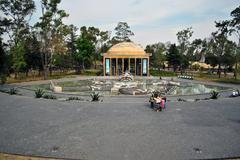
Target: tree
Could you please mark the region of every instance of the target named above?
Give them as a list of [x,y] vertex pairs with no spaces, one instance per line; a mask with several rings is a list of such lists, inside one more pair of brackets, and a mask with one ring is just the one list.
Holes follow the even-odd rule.
[[0,83],[3,84],[4,84],[6,80],[6,76],[8,71],[7,66],[7,58],[6,53],[3,47],[2,39],[0,37]]
[[44,79],[47,79],[50,70],[53,62],[53,54],[62,54],[66,52],[67,50],[67,46],[65,42],[65,38],[69,31],[66,25],[64,25],[62,21],[63,19],[69,15],[63,10],[58,10],[58,6],[61,2],[61,0],[41,0],[41,5],[42,15],[40,18],[40,22],[37,22],[35,26],[38,30],[38,35],[39,39],[41,42],[41,56],[42,64],[44,71]]
[[14,42],[15,46],[21,40],[24,33],[28,27],[28,21],[29,21],[32,14],[35,9],[35,4],[33,0],[1,0],[0,3],[0,10],[3,12],[4,16],[1,20],[1,24],[5,27],[4,31],[8,33],[10,40]]
[[188,28],[178,32],[176,35],[177,35],[177,38],[179,43],[180,53],[186,55],[186,53],[190,44],[189,40],[192,36],[193,33],[192,28],[191,26],[190,28]]
[[24,41],[29,30],[29,21],[33,12],[35,9],[35,4],[33,0],[1,0],[0,3],[0,9],[3,13],[1,18],[0,19],[0,29],[1,35],[6,33],[9,37],[9,44],[10,52],[12,55],[13,68],[16,73],[15,74],[17,78],[17,72],[21,72],[26,69],[26,63],[24,59],[25,50],[24,49]]
[[109,38],[109,32],[107,31],[101,31],[97,28],[93,27],[88,27],[84,26],[80,28],[81,34],[82,37],[88,40],[93,43],[94,47],[95,45],[94,63],[95,61],[94,66],[95,70],[96,68],[96,62],[99,56],[101,47],[102,47],[104,43],[106,47],[106,43]]
[[151,53],[153,55],[150,58],[151,66],[159,69],[162,68],[164,68],[164,61],[166,60],[166,56],[165,53],[167,50],[164,43],[158,42],[160,43],[153,44],[151,45],[147,45],[145,49],[145,50],[147,53]]
[[17,45],[13,46],[10,51],[13,56],[13,68],[15,73],[15,77],[16,79],[19,72],[24,72],[26,70],[26,66],[27,66],[26,62],[24,58],[25,52],[25,46],[24,41],[20,41],[22,42],[18,42]]
[[[75,61],[79,64],[79,66],[82,65],[82,69],[85,70],[85,66],[87,62],[90,63],[92,59],[94,52],[94,47],[93,43],[84,37],[82,37],[80,36],[77,41],[77,51],[74,56]],[[78,73],[80,70],[80,69],[78,66]]]
[[78,29],[76,26],[72,25],[70,25],[69,28],[70,31],[67,39],[68,55],[71,57],[71,64],[72,66],[74,62],[74,58],[73,57],[76,52],[77,48],[76,50],[77,35],[76,32]]
[[116,36],[113,37],[112,42],[113,45],[120,42],[130,42],[131,40],[130,41],[130,36],[134,36],[134,34],[130,29],[129,24],[128,26],[127,22],[119,22],[116,28],[115,27],[116,34],[115,32]]
[[173,66],[174,73],[177,69],[179,65],[180,67],[181,61],[181,55],[178,50],[175,44],[172,44],[169,49],[166,57],[167,57],[168,64],[169,66]]
[[216,57],[218,62],[218,71],[219,79],[221,76],[221,72],[222,58],[226,52],[225,48],[227,43],[229,42],[227,38],[228,30],[228,21],[223,21],[219,22],[215,22],[215,24],[218,29],[218,31],[212,33],[212,49],[213,53]]
[[235,49],[235,65],[234,76],[236,80],[237,78],[238,64],[240,60],[240,6],[239,6],[231,12],[231,15],[232,19],[230,21],[230,34],[235,34],[236,38],[237,36],[238,42],[238,43]]
[[32,31],[26,39],[25,42],[25,51],[24,58],[26,62],[27,67],[26,68],[26,75],[28,75],[28,71],[31,69],[38,70],[40,76],[40,71],[44,70],[43,69],[42,63],[41,60],[41,54],[40,45],[41,45],[39,41],[37,40],[36,36]]

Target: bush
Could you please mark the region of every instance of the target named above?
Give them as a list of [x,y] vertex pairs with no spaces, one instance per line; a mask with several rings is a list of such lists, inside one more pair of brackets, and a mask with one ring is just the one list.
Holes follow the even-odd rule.
[[91,76],[99,76],[103,73],[102,72],[101,70],[85,70],[82,74],[82,75]]
[[66,100],[66,101],[77,100],[83,101],[83,99],[78,97],[68,97]]
[[162,71],[154,70],[150,70],[150,75],[155,76],[168,77],[177,76],[177,73],[169,71]]
[[220,96],[219,92],[218,92],[214,90],[209,94],[211,94],[210,99],[218,99],[219,95]]
[[18,90],[15,88],[11,88],[9,91],[10,96],[11,95],[15,95],[18,94]]
[[91,94],[90,95],[92,99],[92,101],[99,101],[100,95],[99,93],[95,92],[94,92]]
[[5,74],[0,74],[0,84],[5,84],[6,83],[7,77]]
[[43,95],[43,98],[46,99],[56,99],[58,98],[54,95],[48,94]]
[[42,89],[39,89],[35,90],[35,98],[39,98],[43,97],[44,93],[44,90]]

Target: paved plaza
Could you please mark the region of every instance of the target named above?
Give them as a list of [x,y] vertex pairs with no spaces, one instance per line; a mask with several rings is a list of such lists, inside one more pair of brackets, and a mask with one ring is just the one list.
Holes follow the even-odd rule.
[[60,101],[56,100],[34,99],[33,97],[21,96],[10,96],[4,93],[0,93],[0,152],[21,154],[26,155],[93,160],[130,160],[134,159],[141,160],[152,159],[150,160],[169,159],[200,159],[209,158],[240,157],[240,98],[223,98],[216,100],[212,100],[193,102],[179,102],[173,101],[168,103],[166,111],[160,112],[154,112],[149,107],[148,99],[143,97],[135,98],[117,98],[114,100],[109,97],[107,101],[100,102]]

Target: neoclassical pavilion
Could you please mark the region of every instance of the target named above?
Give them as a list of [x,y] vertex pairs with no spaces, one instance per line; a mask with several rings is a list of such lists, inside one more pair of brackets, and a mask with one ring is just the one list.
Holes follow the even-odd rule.
[[151,56],[151,54],[150,53],[146,53],[142,47],[134,43],[130,42],[123,42],[115,45],[111,47],[108,51],[108,52],[103,54],[103,66],[104,76],[117,76],[122,75],[126,72],[130,72],[133,76],[149,76],[149,56]]

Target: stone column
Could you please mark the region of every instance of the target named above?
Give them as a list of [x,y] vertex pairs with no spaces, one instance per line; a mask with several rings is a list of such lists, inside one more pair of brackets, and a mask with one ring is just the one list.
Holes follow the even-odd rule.
[[103,70],[104,76],[106,76],[105,65],[105,57],[103,57]]
[[148,65],[148,71],[147,76],[150,76],[149,67],[149,57],[148,59],[148,63],[147,61]]
[[116,58],[116,77],[118,74],[118,58]]
[[122,58],[122,76],[124,73],[124,58]]
[[136,63],[136,57],[135,60],[135,77],[136,75],[136,68],[137,70]]
[[130,73],[130,57],[128,60],[128,69]]
[[112,76],[112,58],[110,58],[110,76]]
[[141,77],[142,75],[142,68],[143,70],[142,58],[141,59],[141,68],[140,73],[141,71]]

